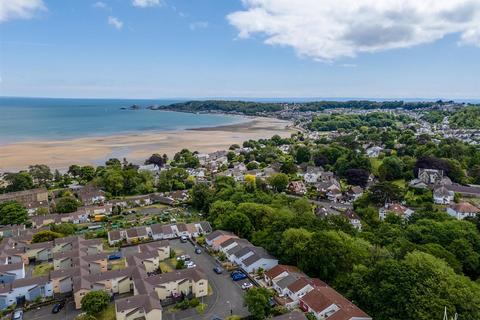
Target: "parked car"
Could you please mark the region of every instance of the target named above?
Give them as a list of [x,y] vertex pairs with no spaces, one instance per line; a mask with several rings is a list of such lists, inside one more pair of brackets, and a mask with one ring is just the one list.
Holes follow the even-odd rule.
[[119,253],[115,254],[113,254],[108,256],[108,260],[117,260],[122,258],[121,254]]
[[247,277],[244,273],[240,272],[237,273],[236,273],[232,276],[232,280],[235,281],[239,281],[247,278]]
[[14,310],[14,311],[12,315],[12,320],[23,320],[23,315],[24,313],[22,309],[18,309]]
[[242,287],[243,290],[246,290],[251,288],[252,286],[253,288],[253,284],[249,282],[244,282],[246,283],[243,283],[241,287]]
[[200,248],[196,247],[195,250],[196,255],[197,254],[201,254],[202,252],[202,250]]
[[185,236],[181,236],[180,240],[182,243],[186,243],[188,240],[189,239]]
[[190,261],[186,263],[186,267],[188,268],[192,268],[196,267],[196,264],[192,261]]
[[189,255],[182,255],[178,257],[177,256],[177,261],[181,260],[186,261],[190,261],[191,259]]
[[53,306],[52,311],[52,313],[56,314],[57,313],[65,306],[65,304],[62,300],[62,302],[57,303]]
[[221,268],[217,266],[218,267],[214,267],[213,270],[216,274],[222,274],[223,272],[222,268]]

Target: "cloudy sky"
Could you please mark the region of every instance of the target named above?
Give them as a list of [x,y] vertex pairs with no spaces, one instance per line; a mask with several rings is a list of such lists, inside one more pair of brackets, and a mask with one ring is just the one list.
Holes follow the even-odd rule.
[[83,97],[148,98],[263,97],[450,98],[480,98],[480,0],[193,0],[0,0],[0,96]]

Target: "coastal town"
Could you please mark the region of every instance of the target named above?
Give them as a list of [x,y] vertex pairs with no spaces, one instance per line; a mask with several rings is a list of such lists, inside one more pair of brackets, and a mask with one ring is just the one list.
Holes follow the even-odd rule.
[[[208,153],[183,149],[170,158],[160,150],[140,164],[129,163],[127,159],[108,159],[103,166],[72,165],[66,170],[57,170],[42,164],[34,164],[24,171],[2,173],[0,201],[0,261],[0,309],[4,316],[19,314],[26,319],[74,319],[125,320],[146,319],[281,319],[354,320],[387,319],[394,308],[388,299],[403,298],[395,289],[402,285],[418,288],[420,296],[429,290],[423,284],[433,277],[454,283],[470,295],[461,301],[438,287],[435,292],[444,299],[429,312],[464,312],[465,319],[474,319],[478,314],[478,279],[480,275],[480,130],[461,127],[455,112],[479,112],[473,107],[439,103],[423,108],[328,109],[314,112],[284,106],[278,111],[256,113],[294,121],[296,132],[289,137],[274,136],[232,145],[227,149]],[[412,273],[411,264],[420,265],[426,275],[401,283],[394,272],[396,267]],[[377,283],[376,273],[390,274],[389,283]],[[435,121],[428,117],[432,112],[438,115]]]

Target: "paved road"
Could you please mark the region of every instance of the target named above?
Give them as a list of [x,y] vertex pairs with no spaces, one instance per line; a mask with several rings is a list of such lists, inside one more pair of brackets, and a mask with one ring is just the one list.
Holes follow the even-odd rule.
[[76,310],[74,306],[73,300],[70,300],[60,312],[56,314],[52,314],[51,311],[54,305],[49,305],[41,308],[28,311],[24,315],[24,319],[27,320],[70,320],[74,319],[77,315],[81,313],[81,310]]
[[[353,205],[351,204],[339,203],[332,202],[327,200],[321,201],[309,199],[306,199],[311,203],[320,206],[328,208],[338,208],[343,210],[348,209],[352,209],[353,207]],[[293,195],[287,195],[287,196],[292,198],[303,199],[304,197]]]
[[249,314],[247,309],[244,305],[244,292],[241,288],[242,283],[249,281],[245,280],[237,282],[232,281],[228,272],[218,275],[212,270],[217,264],[214,258],[206,253],[195,254],[193,245],[190,243],[182,243],[178,240],[171,240],[170,245],[174,248],[179,248],[191,257],[198,267],[200,267],[206,275],[214,292],[212,296],[204,298],[204,303],[209,304],[205,314],[201,316],[195,313],[193,309],[186,312],[178,312],[174,315],[165,313],[163,318],[167,320],[192,319],[201,319],[210,320],[214,316],[224,318],[228,316],[232,313],[236,315],[245,316]]

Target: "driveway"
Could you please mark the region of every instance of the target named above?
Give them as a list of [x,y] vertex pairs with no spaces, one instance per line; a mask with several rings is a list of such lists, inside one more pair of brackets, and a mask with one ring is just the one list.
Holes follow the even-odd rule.
[[56,314],[52,314],[53,304],[42,307],[38,309],[34,309],[29,311],[24,314],[24,319],[27,320],[73,320],[77,315],[81,313],[81,310],[77,310],[75,309],[73,300],[69,300],[65,305],[65,306],[60,312]]
[[213,316],[224,318],[233,314],[242,316],[246,316],[249,314],[247,309],[244,305],[244,292],[241,288],[242,283],[248,282],[248,279],[237,282],[232,281],[228,272],[218,275],[212,270],[217,264],[214,258],[204,252],[200,254],[195,254],[193,245],[189,242],[183,243],[178,240],[170,240],[170,244],[172,248],[177,248],[189,255],[199,268],[203,270],[209,281],[209,284],[213,290],[213,294],[208,297],[204,297],[203,301],[208,305],[205,315],[200,316],[192,309],[175,313],[175,314],[164,312],[164,320],[194,319],[212,319]]

